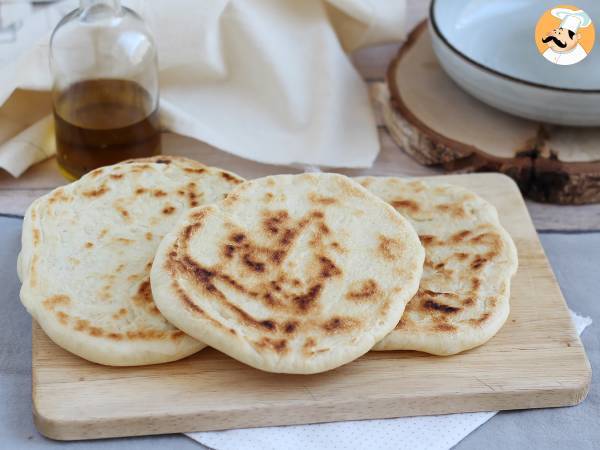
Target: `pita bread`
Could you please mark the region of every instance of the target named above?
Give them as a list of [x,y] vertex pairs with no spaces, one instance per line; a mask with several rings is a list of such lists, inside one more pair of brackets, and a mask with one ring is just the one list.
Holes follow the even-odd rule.
[[401,320],[393,331],[374,347],[375,350],[416,350],[438,355],[451,355],[483,344],[496,334],[507,319],[509,311],[510,280],[517,270],[518,262],[516,249],[512,240],[500,224],[496,209],[490,204],[475,194],[461,187],[389,178],[367,177],[357,179],[362,185],[393,206],[410,221],[417,232],[426,250],[424,269],[418,293],[409,303]]
[[195,338],[253,367],[271,372],[308,374],[329,370],[358,358],[395,327],[407,302],[416,292],[421,274],[424,251],[411,225],[391,207],[348,178],[338,174],[313,174],[272,176],[247,182],[230,193],[223,202],[189,211],[161,243],[151,273],[151,282],[157,306],[168,320]]
[[192,207],[221,200],[230,189],[244,181],[235,175],[182,158],[160,156],[97,169],[72,184],[56,189],[33,203],[26,213],[23,230],[19,272],[22,279],[21,301],[50,338],[61,347],[88,360],[107,365],[126,366],[160,363],[180,359],[205,347],[167,322],[154,305],[149,280],[151,262],[162,237],[174,224],[182,213]]

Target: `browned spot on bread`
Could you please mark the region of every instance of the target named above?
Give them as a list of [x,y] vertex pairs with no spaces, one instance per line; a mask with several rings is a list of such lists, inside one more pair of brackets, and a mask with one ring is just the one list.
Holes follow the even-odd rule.
[[456,233],[450,237],[450,242],[453,243],[459,243],[461,242],[471,234],[471,230],[464,230],[457,233]]
[[403,247],[402,243],[400,241],[381,235],[379,237],[378,255],[379,253],[384,259],[389,260],[393,260],[398,259],[401,255]]
[[316,340],[312,337],[308,337],[304,342],[302,349],[303,354],[306,356],[311,357],[315,355],[317,353],[321,353],[329,350],[328,348],[322,349],[316,349],[314,348],[318,345],[317,344]]
[[321,265],[320,276],[324,278],[328,278],[341,275],[342,271],[334,264],[332,260],[324,256],[319,256],[319,261]]
[[257,293],[248,292],[244,286],[239,283],[230,276],[226,274],[222,273],[218,274],[219,279],[220,279],[232,287],[240,292],[246,293],[252,296],[257,296],[251,294],[256,294]]
[[271,253],[271,254],[270,258],[273,263],[277,265],[282,263],[286,253],[282,250],[276,250]]
[[466,216],[464,208],[461,204],[440,204],[436,206],[437,211],[449,213],[452,216],[458,218],[462,218]]
[[77,319],[75,325],[74,329],[77,331],[83,331],[88,328],[89,324],[89,323],[87,320]]
[[82,194],[86,197],[92,198],[95,197],[99,197],[103,195],[109,191],[110,189],[104,184],[96,189],[85,191]]
[[319,296],[322,289],[322,284],[315,284],[305,293],[301,295],[295,295],[292,299],[297,308],[301,312],[305,312],[312,308]]
[[372,279],[368,279],[362,281],[360,286],[356,289],[349,290],[346,294],[346,298],[350,300],[356,301],[360,301],[369,299],[373,299],[378,291],[378,287],[376,281]]
[[156,159],[153,161],[158,164],[167,164],[167,165],[171,163],[172,162],[171,159],[169,159],[165,157],[166,158],[162,158]]
[[352,318],[345,317],[335,317],[322,324],[322,328],[328,333],[333,333],[345,331],[347,332],[357,328],[360,326],[360,321]]
[[147,279],[139,285],[137,293],[134,295],[133,300],[134,303],[146,308],[150,313],[157,315],[160,314],[154,303],[152,295],[150,281]]
[[406,319],[403,318],[402,317],[394,329],[399,330],[407,327],[407,323]]
[[244,181],[240,179],[227,172],[220,172],[221,175],[225,180],[234,184],[239,184],[243,182]]
[[318,219],[323,219],[325,215],[324,214],[322,211],[317,210],[310,212],[311,217]]
[[190,298],[179,286],[175,281],[173,284],[173,286],[176,291],[178,296],[183,303],[186,308],[194,313],[198,315],[205,315],[204,310],[194,303]]
[[164,339],[166,335],[166,332],[158,330],[152,329],[145,329],[147,330],[142,329],[142,330],[129,331],[125,334],[129,339],[136,340],[136,339],[145,340],[151,340]]
[[108,338],[114,340],[122,340],[124,336],[122,333],[109,332],[107,335]]
[[462,304],[465,306],[473,306],[475,303],[473,299],[474,298],[468,297],[462,301]]
[[333,242],[330,244],[332,248],[341,253],[345,252],[341,245],[337,242]]
[[185,195],[185,191],[180,189],[178,191],[177,189],[177,193],[179,196],[183,196]]
[[104,334],[104,330],[102,328],[93,326],[91,326],[88,328],[88,332],[91,336],[98,337],[102,336]]
[[171,332],[170,337],[173,340],[178,340],[184,337],[185,335],[185,333],[183,331],[179,330],[175,330]]
[[470,265],[471,269],[475,270],[479,269],[484,266],[483,265],[487,263],[488,261],[485,257],[485,256],[480,255],[476,255]]
[[472,284],[472,288],[475,292],[476,291],[480,288],[481,282],[480,278],[474,277],[471,280]]
[[121,308],[111,316],[115,319],[119,319],[124,316],[127,315],[128,311],[126,308]]
[[118,237],[120,238],[116,238],[116,241],[121,244],[128,245],[134,243],[134,240],[126,238]]
[[426,310],[433,310],[442,312],[446,314],[452,314],[457,312],[461,310],[461,308],[443,304],[437,302],[432,299],[429,299],[422,303],[422,308]]
[[184,168],[184,171],[187,173],[200,174],[205,172],[207,170],[204,168],[199,167],[197,168]]
[[326,235],[330,233],[330,230],[328,226],[327,228],[327,225],[323,223],[320,223],[319,226],[319,230],[322,234]]
[[44,306],[48,309],[53,311],[56,306],[64,305],[62,306],[70,304],[70,300],[69,296],[65,295],[54,295],[47,298],[42,302]]
[[57,311],[56,314],[56,316],[59,322],[63,325],[67,325],[69,321],[69,315],[66,313],[62,311]]
[[163,208],[162,213],[166,215],[169,215],[173,213],[176,209],[175,207],[170,205]]
[[408,199],[399,199],[391,201],[391,204],[394,208],[403,210],[404,211],[408,211],[413,214],[418,213],[420,209],[419,205],[415,201]]
[[287,322],[284,326],[284,331],[286,334],[290,334],[297,330],[298,324],[298,322],[292,321],[289,322]]
[[420,239],[422,244],[425,246],[431,245],[436,243],[437,242],[437,238],[435,236],[431,235],[423,235],[419,236]]
[[99,239],[103,238],[108,232],[108,230],[106,229],[102,229],[99,235]]
[[223,252],[224,256],[228,258],[232,258],[235,251],[235,247],[232,245],[228,244],[223,247]]
[[86,247],[84,248],[88,248],[88,249],[93,247],[94,245],[93,243],[88,241],[89,242],[86,242],[84,246]]
[[262,349],[269,349],[274,351],[278,353],[287,353],[288,350],[287,345],[287,340],[283,339],[274,340],[267,337],[263,337],[262,339],[252,344],[257,348]]
[[257,261],[251,258],[251,256],[247,254],[245,254],[242,259],[242,260],[247,267],[256,272],[264,272],[265,270],[265,264],[262,262]]
[[158,189],[157,189],[153,191],[153,196],[158,198],[167,196],[168,195],[165,191]]
[[[64,194],[64,188],[57,188],[52,194],[49,199],[49,203],[52,204],[59,201],[63,201],[65,202],[69,200],[70,198]],[[32,211],[32,219],[35,219],[35,211]]]
[[119,213],[120,213],[123,218],[128,219],[129,219],[129,212],[125,209],[119,206],[116,207],[116,208]]
[[34,246],[36,246],[40,244],[41,238],[41,234],[39,229],[35,228],[32,231],[33,236],[33,240]]
[[276,331],[277,327],[274,321],[270,320],[264,320],[260,322],[259,321],[259,325],[267,330],[272,331]]
[[272,212],[264,212],[263,226],[266,231],[272,234],[275,234],[279,232],[282,225],[284,223],[289,219],[289,214],[283,210]]
[[146,191],[147,193],[147,189],[142,187],[140,187],[135,190],[135,194],[140,195],[145,193]]
[[286,229],[281,237],[279,242],[280,244],[281,245],[285,247],[290,245],[293,241],[297,234],[297,231],[295,230],[290,229]]
[[145,235],[146,240],[151,241],[153,238],[153,234],[150,232],[146,232]]
[[196,224],[194,224],[193,229],[197,229],[201,227],[202,226],[201,221],[207,214],[209,212],[205,209],[201,209],[199,210],[194,212],[189,216],[196,221]]
[[271,192],[266,192],[263,199],[265,202],[269,202],[273,200],[274,196],[275,195]]
[[91,172],[90,172],[89,176],[93,177],[91,178],[95,178],[97,177],[103,173],[103,168],[99,168],[97,169],[96,169]]
[[246,239],[245,235],[241,233],[234,233],[229,239],[237,243],[240,243]]
[[118,274],[119,273],[125,268],[125,264],[121,263],[122,264],[119,264],[115,270]]
[[30,271],[30,283],[32,287],[36,287],[37,283],[37,265],[39,257],[39,255],[38,254],[34,254],[32,258],[31,266]]
[[490,318],[491,314],[487,312],[486,312],[481,315],[481,316],[477,318],[473,318],[469,320],[469,324],[470,323],[474,325],[479,325],[481,324]]
[[450,324],[446,323],[439,323],[441,324],[437,324],[434,328],[435,330],[447,332],[452,332],[457,331],[457,328],[454,326]]
[[468,258],[469,254],[467,253],[461,252],[457,252],[459,253],[455,253],[456,258],[460,260],[461,261],[463,261]]
[[331,197],[323,196],[315,192],[310,192],[308,195],[309,200],[313,203],[314,203],[322,205],[329,205],[337,203],[337,200],[333,197]]

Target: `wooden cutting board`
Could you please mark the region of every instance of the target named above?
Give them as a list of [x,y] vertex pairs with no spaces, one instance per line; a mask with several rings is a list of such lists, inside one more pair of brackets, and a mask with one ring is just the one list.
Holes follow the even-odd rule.
[[591,369],[580,341],[573,327],[565,302],[545,256],[518,188],[510,178],[498,174],[476,174],[429,178],[435,182],[452,182],[472,189],[497,206],[502,221],[518,247],[520,267],[513,281],[510,316],[500,333],[482,347],[452,357],[437,357],[415,352],[372,352],[343,367],[318,375],[285,375],[265,373],[246,366],[212,349],[207,349],[181,361],[161,365],[127,368],[106,367],[88,362],[64,351],[49,340],[36,324],[33,329],[33,408],[36,427],[48,437],[64,440],[227,429],[234,428],[475,411],[563,406],[577,404],[585,398],[590,384]]

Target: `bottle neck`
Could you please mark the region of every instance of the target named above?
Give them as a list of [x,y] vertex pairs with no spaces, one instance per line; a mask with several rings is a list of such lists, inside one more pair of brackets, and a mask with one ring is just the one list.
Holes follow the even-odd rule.
[[121,8],[121,0],[80,0],[80,9],[83,11],[88,10],[93,7],[99,6],[106,7],[110,8],[115,13],[120,12]]

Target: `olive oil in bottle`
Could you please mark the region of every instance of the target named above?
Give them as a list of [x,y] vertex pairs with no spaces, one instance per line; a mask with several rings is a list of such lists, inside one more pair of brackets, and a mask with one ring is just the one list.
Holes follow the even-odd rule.
[[50,42],[50,65],[53,77],[52,93],[58,163],[63,174],[70,179],[75,179],[98,167],[137,157],[151,156],[160,153],[160,135],[158,115],[159,93],[156,46],[148,29],[140,17],[133,11],[120,5],[120,0],[80,0],[80,6],[62,19],[53,32]]
[[160,154],[161,141],[158,112],[151,96],[146,90],[134,81],[115,79],[94,79],[75,83],[60,94],[54,103],[55,128],[58,164],[68,177],[77,178],[94,168],[115,163],[127,159]]

